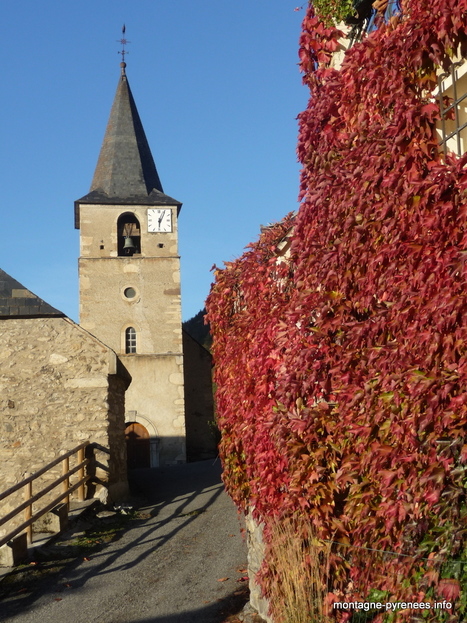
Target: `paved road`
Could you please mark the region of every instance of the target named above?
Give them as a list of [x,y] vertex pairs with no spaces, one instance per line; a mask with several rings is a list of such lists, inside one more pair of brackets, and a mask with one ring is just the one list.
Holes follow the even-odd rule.
[[[60,577],[53,580],[40,595],[23,603],[19,600],[0,604],[0,620],[19,623],[220,623],[224,600],[240,589],[241,568],[246,566],[246,546],[240,534],[242,526],[235,507],[224,491],[220,479],[220,464],[216,460],[151,470],[139,470],[134,473],[149,503],[142,509],[149,517],[126,531],[119,540],[107,546],[90,560],[70,567]],[[220,578],[230,578],[219,583]]]

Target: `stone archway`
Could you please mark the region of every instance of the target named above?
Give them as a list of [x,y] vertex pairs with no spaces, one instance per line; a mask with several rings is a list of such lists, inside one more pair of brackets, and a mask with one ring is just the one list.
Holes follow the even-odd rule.
[[128,469],[146,468],[150,468],[150,447],[149,434],[147,430],[143,425],[136,422],[131,422],[126,424],[125,435],[127,446],[127,461]]
[[148,419],[140,415],[135,411],[126,412],[125,436],[127,440],[128,469],[155,467],[159,467],[160,463],[159,459],[160,443],[160,438],[157,430],[153,423]]

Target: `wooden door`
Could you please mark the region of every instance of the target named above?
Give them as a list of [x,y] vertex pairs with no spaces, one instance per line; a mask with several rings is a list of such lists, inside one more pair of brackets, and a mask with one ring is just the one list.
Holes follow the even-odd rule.
[[127,445],[127,454],[128,468],[130,469],[145,468],[150,468],[150,449],[149,434],[146,428],[138,423],[135,422],[126,424],[125,434]]

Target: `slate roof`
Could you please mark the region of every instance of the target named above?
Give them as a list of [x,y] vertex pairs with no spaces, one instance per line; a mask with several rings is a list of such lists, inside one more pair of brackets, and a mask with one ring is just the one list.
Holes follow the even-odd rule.
[[164,194],[160,180],[127,78],[125,70],[126,64],[121,62],[122,70],[100,153],[89,193],[75,203],[75,226],[79,228],[79,204],[113,204],[172,205],[181,206],[180,202]]
[[50,305],[34,294],[0,268],[0,318],[29,317],[64,317],[64,314]]

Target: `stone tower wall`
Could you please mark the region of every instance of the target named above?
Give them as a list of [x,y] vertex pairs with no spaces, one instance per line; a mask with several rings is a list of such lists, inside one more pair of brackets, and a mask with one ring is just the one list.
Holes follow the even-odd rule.
[[[111,205],[82,203],[79,208],[81,241],[79,265],[80,295],[80,325],[95,335],[116,352],[133,379],[126,395],[127,422],[151,422],[148,431],[155,454],[151,454],[151,467],[186,461],[186,447],[184,383],[180,279],[180,262],[177,245],[177,206],[163,206],[172,211],[172,233],[153,233],[147,231],[147,205]],[[118,256],[118,219],[127,214],[133,215],[140,222],[141,252],[130,256]],[[136,353],[125,353],[125,330],[132,326],[136,332]],[[130,287],[136,294],[129,298],[124,292]]]

